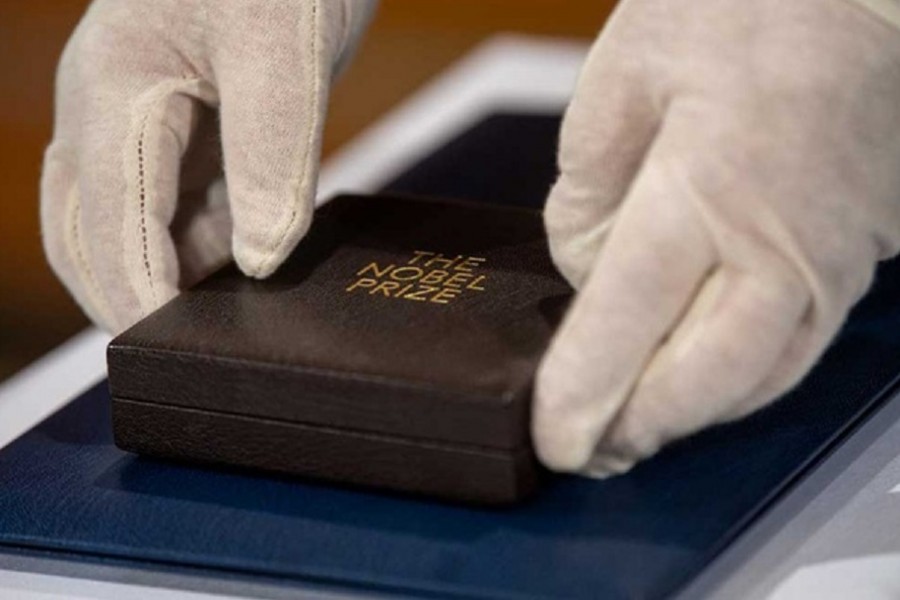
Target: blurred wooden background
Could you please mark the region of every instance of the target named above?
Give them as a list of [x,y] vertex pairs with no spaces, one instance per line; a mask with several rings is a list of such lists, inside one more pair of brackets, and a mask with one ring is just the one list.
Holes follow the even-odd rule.
[[[0,5],[0,184],[2,191],[0,227],[0,381],[87,325],[86,320],[47,267],[41,248],[38,226],[38,184],[42,152],[51,135],[53,73],[57,59],[68,36],[88,2],[84,0],[4,0]],[[336,87],[331,103],[324,150],[326,156],[419,86],[485,38],[502,31],[555,36],[594,37],[614,4],[614,0],[435,0],[384,0],[354,63]]]

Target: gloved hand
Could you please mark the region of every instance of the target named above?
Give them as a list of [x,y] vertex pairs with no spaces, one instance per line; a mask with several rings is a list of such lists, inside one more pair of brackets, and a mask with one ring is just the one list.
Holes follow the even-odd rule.
[[[306,232],[312,216],[323,121],[331,79],[339,63],[347,57],[375,3],[371,0],[95,0],[69,41],[58,70],[54,139],[46,152],[41,195],[41,215],[45,249],[52,267],[91,318],[109,331],[119,332],[175,295],[180,286],[206,274],[232,255],[246,274],[263,278],[275,270]],[[223,154],[229,200],[222,185],[213,185],[221,175]]]
[[673,439],[753,412],[795,385],[820,356],[854,304],[870,286],[876,262],[899,252],[900,232],[900,2],[886,0],[820,0],[624,0],[589,54],[562,128],[559,154],[560,176],[548,199],[545,216],[555,263],[579,291],[542,364],[537,382],[532,431],[540,458],[552,469],[603,476],[623,472]]

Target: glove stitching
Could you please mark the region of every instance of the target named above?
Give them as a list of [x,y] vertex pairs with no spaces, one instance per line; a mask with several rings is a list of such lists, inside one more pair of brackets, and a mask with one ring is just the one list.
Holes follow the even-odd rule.
[[146,216],[146,180],[145,176],[146,168],[144,156],[144,150],[146,135],[146,129],[149,118],[149,111],[143,118],[140,128],[140,132],[137,142],[137,168],[140,215],[140,225],[142,249],[142,255],[145,272],[146,277],[153,297],[154,303],[158,302],[157,294],[152,277],[152,271],[149,259],[148,237],[147,233]]
[[[308,129],[306,142],[301,150],[301,158],[298,162],[302,164],[299,175],[291,183],[291,195],[295,202],[288,220],[282,228],[275,242],[267,249],[266,254],[259,262],[257,266],[257,272],[265,272],[270,264],[275,258],[278,250],[294,226],[300,213],[296,205],[296,197],[300,190],[309,182],[309,164],[310,154],[318,125],[315,124]],[[314,24],[314,31],[312,36],[311,49],[313,57],[313,85],[312,113],[317,120],[320,110],[320,98],[321,92],[319,54],[320,54],[319,37],[321,26],[319,21],[319,2],[314,0],[311,4],[311,18]]]
[[[201,82],[198,78],[184,76],[180,79],[165,81],[151,89],[146,95],[144,101],[138,104],[139,109],[143,109],[138,121],[133,127],[132,143],[126,144],[126,148],[135,148],[135,160],[130,169],[128,196],[137,195],[138,214],[137,223],[140,240],[142,271],[150,291],[153,307],[160,305],[159,292],[153,278],[154,271],[150,255],[150,245],[148,208],[152,182],[148,175],[151,169],[149,152],[150,140],[150,120],[159,116],[160,129],[167,126],[164,119],[159,114],[160,109],[173,94],[192,84],[197,84]],[[140,305],[144,304],[140,298],[140,294],[135,290]],[[176,132],[171,133],[178,139]],[[127,216],[124,222],[128,223]]]
[[74,250],[75,259],[86,279],[85,293],[87,302],[92,305],[102,321],[106,322],[109,326],[113,326],[116,320],[111,317],[102,295],[101,290],[84,252],[80,225],[81,205],[77,189],[74,185],[69,195],[69,201],[72,206],[69,220],[71,239],[70,248]]

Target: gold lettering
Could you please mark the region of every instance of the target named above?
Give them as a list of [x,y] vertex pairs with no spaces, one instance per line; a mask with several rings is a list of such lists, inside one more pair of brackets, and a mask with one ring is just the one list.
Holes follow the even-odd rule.
[[439,284],[445,279],[449,276],[449,272],[442,270],[434,270],[429,272],[420,279],[420,283],[427,285],[434,285]]
[[473,275],[469,273],[463,272],[457,272],[444,282],[444,286],[448,288],[462,289],[462,284],[473,277]]
[[453,289],[443,288],[433,296],[430,300],[431,302],[445,304],[449,303],[450,300],[454,298],[461,293],[462,290],[458,289]]
[[466,257],[460,264],[455,267],[456,270],[466,272],[472,272],[474,268],[479,266],[487,260],[482,257]]
[[373,262],[368,265],[355,274],[359,277],[366,275],[368,271],[373,271],[374,277],[378,278],[382,277],[392,270],[396,266],[392,264],[379,270],[379,267],[377,263]]
[[413,251],[414,257],[408,261],[408,264],[412,265],[417,263],[421,257],[422,258],[431,256],[435,256],[433,252],[424,251],[418,250]]
[[427,295],[433,292],[439,288],[432,286],[421,286],[420,288],[414,291],[404,295],[403,298],[416,301],[427,301]]
[[370,278],[361,278],[346,288],[345,292],[350,292],[357,288],[369,288],[375,286],[378,282],[377,280]]
[[452,268],[455,263],[465,257],[458,255],[452,259],[447,257],[440,253],[437,253],[425,263],[425,267],[430,267],[436,263],[446,269]]
[[484,285],[488,275],[476,275],[475,270],[485,262],[486,258],[462,255],[450,256],[439,253],[421,250],[415,250],[412,257],[406,263],[382,265],[377,262],[370,262],[356,273],[357,278],[344,291],[351,292],[357,289],[367,290],[368,295],[376,295],[388,298],[400,298],[414,301],[447,304],[469,290],[480,292],[485,290]]
[[391,278],[400,281],[408,281],[420,278],[425,273],[420,267],[404,266],[393,270],[390,274]]
[[369,295],[373,295],[379,291],[383,293],[385,297],[391,297],[391,292],[396,290],[401,287],[400,283],[393,281],[384,281],[369,291]]
[[479,287],[478,284],[486,279],[486,275],[481,275],[471,282],[466,288],[475,291],[484,291],[484,287]]

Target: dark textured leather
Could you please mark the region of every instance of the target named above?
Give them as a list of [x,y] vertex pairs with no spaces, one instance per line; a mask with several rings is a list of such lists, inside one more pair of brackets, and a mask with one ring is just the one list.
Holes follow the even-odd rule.
[[390,196],[345,196],[334,200],[317,214],[315,226],[276,275],[265,281],[250,280],[230,266],[179,297],[114,340],[108,352],[110,390],[115,402],[115,437],[120,447],[145,454],[237,465],[485,502],[511,502],[530,490],[536,474],[528,437],[530,385],[541,355],[571,293],[551,263],[539,211]]
[[[301,474],[339,483],[362,484],[486,504],[506,504],[522,498],[534,489],[536,473],[529,450],[524,447],[514,451],[468,448],[442,443],[433,443],[318,426],[313,426],[126,400],[113,399],[113,421],[117,443],[121,448],[143,454],[230,466],[257,468],[292,475]],[[161,440],[161,431],[169,436]]]

